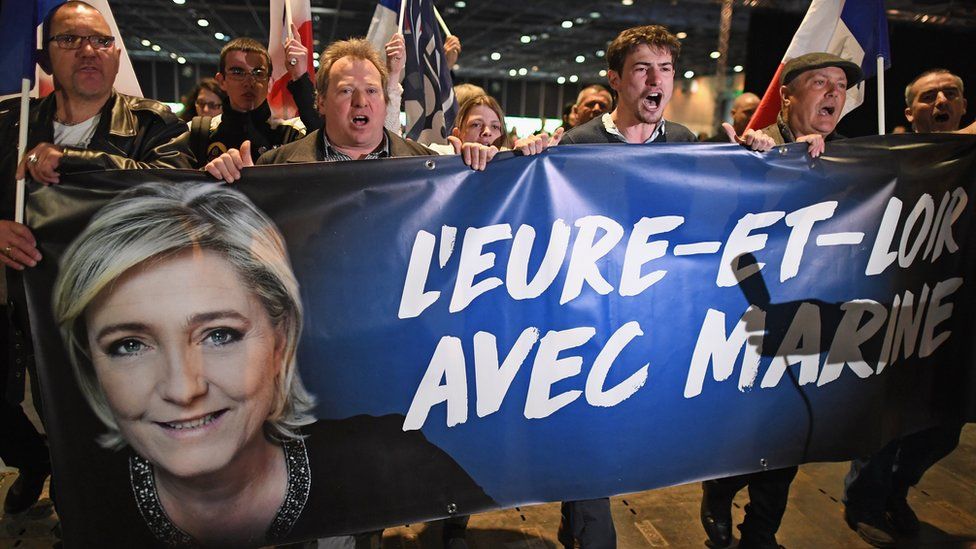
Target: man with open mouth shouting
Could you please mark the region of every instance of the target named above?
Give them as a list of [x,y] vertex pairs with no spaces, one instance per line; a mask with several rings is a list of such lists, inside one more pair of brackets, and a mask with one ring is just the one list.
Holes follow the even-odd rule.
[[[387,94],[388,70],[379,53],[364,39],[355,38],[336,42],[328,46],[320,57],[320,68],[317,74],[317,106],[325,122],[323,129],[310,133],[304,138],[269,152],[259,159],[258,164],[274,164],[304,162],[361,160],[394,157],[433,155],[437,153],[420,144],[400,137],[383,128],[389,98]],[[477,143],[465,143],[456,148],[466,165],[482,171],[497,152],[498,148]]]
[[[928,469],[957,448],[964,421],[950,418],[938,425],[895,439],[873,455],[852,460],[850,471],[845,479],[845,519],[850,527],[869,544],[876,547],[894,547],[900,538],[912,538],[918,535],[920,528],[919,519],[907,502],[908,491],[919,482]],[[967,105],[962,78],[944,69],[933,69],[924,72],[909,83],[905,91],[906,108],[905,115],[915,133],[958,132]],[[975,126],[968,127],[970,134]]]
[[782,110],[775,123],[761,130],[779,144],[798,142],[808,142],[810,155],[816,158],[824,151],[824,142],[844,137],[836,133],[835,129],[843,112],[848,88],[856,85],[864,78],[859,66],[838,56],[823,52],[813,52],[790,60],[784,67],[781,83]]
[[609,83],[618,96],[616,108],[572,129],[563,138],[562,143],[613,143],[688,142],[697,140],[695,135],[684,126],[664,119],[664,111],[673,94],[675,63],[680,51],[680,41],[664,27],[655,24],[623,30],[607,48],[608,74]]
[[[832,54],[816,52],[804,55],[789,61],[784,68],[781,82],[782,112],[778,115],[777,122],[761,130],[778,144],[804,141],[809,144],[809,151],[812,156],[817,156],[824,151],[824,143],[841,137],[834,131],[845,106],[847,88],[860,82],[863,76],[860,66]],[[703,498],[701,508],[701,521],[713,547],[728,547],[733,543],[731,505],[737,492],[748,485],[750,498],[743,523],[738,527],[742,537],[738,547],[742,549],[777,549],[776,535],[786,509],[790,485],[798,470],[796,466],[785,468],[733,476],[703,482]]]

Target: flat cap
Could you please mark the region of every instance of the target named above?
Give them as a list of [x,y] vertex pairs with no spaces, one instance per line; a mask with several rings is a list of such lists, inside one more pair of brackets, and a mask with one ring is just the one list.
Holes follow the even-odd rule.
[[813,52],[798,57],[788,61],[782,74],[782,84],[786,85],[802,73],[811,70],[829,67],[836,67],[842,69],[846,75],[848,87],[853,87],[863,79],[863,72],[858,65],[833,54],[822,52]]

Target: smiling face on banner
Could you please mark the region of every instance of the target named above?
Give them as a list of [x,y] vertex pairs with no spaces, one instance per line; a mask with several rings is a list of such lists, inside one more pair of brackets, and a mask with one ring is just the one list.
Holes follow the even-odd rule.
[[151,259],[129,270],[101,294],[87,309],[88,344],[97,376],[123,437],[138,453],[156,465],[161,474],[187,478],[216,473],[238,461],[249,461],[249,452],[262,451],[263,424],[270,415],[283,360],[284,334],[274,327],[266,309],[244,285],[231,265],[214,252],[188,250],[168,259]]

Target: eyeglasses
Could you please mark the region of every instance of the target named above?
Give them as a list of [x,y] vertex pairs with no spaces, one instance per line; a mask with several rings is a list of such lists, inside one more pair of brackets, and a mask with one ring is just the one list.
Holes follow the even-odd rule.
[[203,100],[195,100],[195,106],[199,109],[205,109],[213,110],[222,109],[222,102],[210,102]]
[[111,36],[99,35],[82,36],[70,34],[60,34],[50,38],[48,42],[54,42],[59,48],[69,50],[81,49],[83,41],[88,41],[92,48],[96,50],[106,49],[112,47],[115,41],[115,37]]
[[244,69],[239,67],[231,67],[226,69],[225,73],[228,78],[235,81],[243,81],[249,77],[253,78],[255,81],[260,82],[266,81],[270,77],[268,70],[264,68],[256,68],[250,71]]

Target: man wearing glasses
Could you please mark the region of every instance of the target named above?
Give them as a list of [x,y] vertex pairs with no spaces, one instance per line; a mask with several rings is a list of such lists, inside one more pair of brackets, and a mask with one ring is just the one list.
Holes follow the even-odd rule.
[[187,150],[176,140],[187,128],[165,105],[151,100],[122,95],[113,90],[121,53],[107,23],[97,10],[85,2],[69,1],[52,10],[44,20],[42,49],[37,53],[40,66],[53,75],[55,91],[44,99],[30,101],[27,152],[18,165],[19,98],[0,103],[0,215],[0,263],[7,269],[0,269],[0,346],[4,351],[0,356],[0,456],[6,464],[17,467],[21,473],[5,497],[4,510],[8,515],[27,511],[38,498],[51,467],[46,444],[21,410],[26,369],[32,367],[33,353],[20,271],[35,266],[42,258],[30,228],[15,221],[15,179],[26,176],[42,184],[58,184],[62,175],[88,170],[150,168],[189,168]]
[[[272,70],[270,57],[265,47],[254,39],[243,37],[232,40],[221,51],[219,71],[214,78],[227,96],[221,115],[208,119],[199,116],[191,122],[189,135],[190,147],[197,159],[197,163],[218,178],[227,178],[219,169],[222,163],[212,161],[224,155],[250,154],[253,160],[265,152],[305,136],[305,126],[300,119],[281,120],[273,116],[267,101],[269,80]],[[288,84],[302,113],[306,108],[315,117],[312,81],[304,74]],[[303,60],[294,66],[306,66]]]

